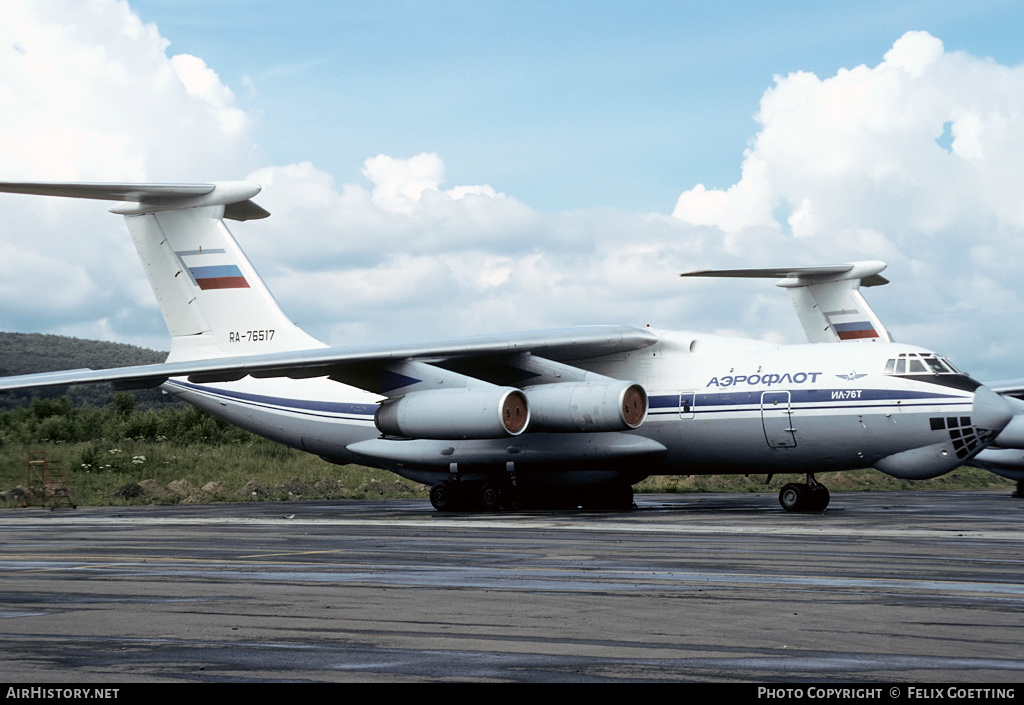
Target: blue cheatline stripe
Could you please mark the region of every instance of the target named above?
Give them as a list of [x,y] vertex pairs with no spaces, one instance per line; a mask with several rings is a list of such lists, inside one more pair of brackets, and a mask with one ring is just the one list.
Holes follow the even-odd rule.
[[294,399],[262,395],[218,389],[181,381],[173,380],[167,383],[187,390],[234,400],[240,402],[275,408],[282,410],[303,413],[313,413],[324,416],[342,414],[360,417],[364,420],[372,420],[378,406],[377,404],[365,404]]
[[[857,390],[862,393],[858,398],[831,399],[832,391],[849,392],[848,389],[825,389],[821,390],[773,390],[777,392],[789,391],[791,395],[791,405],[794,411],[804,412],[822,410],[867,410],[890,411],[896,408],[894,402],[903,402],[903,408],[915,408],[923,406],[954,406],[961,407],[972,402],[971,397],[927,392],[886,390]],[[700,415],[759,411],[762,406],[761,396],[764,389],[741,392],[696,394],[688,412]],[[680,409],[679,394],[654,395],[648,400],[651,416],[667,416],[677,414]]]
[[[793,406],[791,411],[798,412],[803,416],[805,412],[832,411],[867,413],[873,410],[877,413],[893,411],[896,407],[891,404],[854,404],[837,402],[837,405],[811,405]],[[749,412],[759,412],[763,409],[760,403],[743,407],[691,407],[687,413],[700,417],[719,414],[731,414]],[[918,411],[922,406],[933,409],[937,407],[952,407],[955,411],[964,409],[967,401],[960,401],[909,403],[902,405],[901,409]],[[675,417],[681,412],[678,407],[656,410],[651,410],[649,416],[654,417]],[[941,411],[937,410],[936,413],[954,413],[950,411]]]
[[[807,390],[757,390],[711,393],[696,393],[693,405],[696,409],[706,406],[736,406],[754,404],[760,405],[762,392],[791,392],[791,403],[798,404],[832,402],[836,403],[866,401],[877,402],[907,400],[942,400],[969,401],[971,397],[920,391],[874,390],[870,389],[858,390],[861,394],[856,398],[832,399],[833,392],[848,393],[849,389],[828,389]],[[675,408],[679,406],[679,394],[650,396],[649,405],[651,409],[666,408]]]
[[[959,406],[971,401],[970,397],[947,395],[924,392],[881,390],[863,390],[861,399],[830,400],[831,390],[792,391],[792,404],[802,411],[846,409],[893,409],[891,401],[909,401],[908,407],[941,405],[946,406]],[[190,391],[215,396],[243,403],[298,413],[328,417],[343,415],[356,417],[360,420],[371,421],[379,405],[360,403],[332,402],[278,397],[212,388],[182,381],[173,380],[166,383]],[[698,394],[691,411],[698,413],[721,413],[761,409],[761,391],[751,391],[726,394]],[[650,396],[649,407],[652,415],[675,414],[679,409],[679,394]]]

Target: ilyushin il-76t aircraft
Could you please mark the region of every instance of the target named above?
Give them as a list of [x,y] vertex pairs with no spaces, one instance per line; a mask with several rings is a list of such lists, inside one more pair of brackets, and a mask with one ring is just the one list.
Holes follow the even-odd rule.
[[899,478],[929,479],[971,462],[1018,477],[1024,475],[1024,403],[1010,396],[1024,387],[988,388],[960,371],[948,359],[921,347],[895,343],[862,296],[859,287],[884,284],[882,262],[781,268],[690,272],[682,276],[767,277],[788,290],[810,343],[776,344],[690,332],[616,326],[580,327],[386,346],[329,347],[305,333],[284,314],[224,224],[224,219],[249,220],[270,215],[251,200],[261,188],[245,181],[208,184],[98,184],[0,183],[0,191],[117,201],[110,211],[123,215],[172,338],[166,363],[106,370],[77,370],[0,378],[0,390],[106,382],[118,389],[156,387],[255,433],[338,464],[357,463],[378,467],[431,486],[430,499],[437,510],[493,510],[505,506],[632,508],[633,484],[652,474],[801,474],[807,481],[785,484],[778,499],[787,511],[823,511],[830,495],[814,474],[870,467]]

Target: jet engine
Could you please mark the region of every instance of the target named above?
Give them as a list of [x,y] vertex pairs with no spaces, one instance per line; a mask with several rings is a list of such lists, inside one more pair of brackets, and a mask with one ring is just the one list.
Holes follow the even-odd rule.
[[387,400],[380,405],[374,416],[375,426],[385,435],[425,439],[483,439],[516,436],[526,430],[530,420],[530,412],[524,393],[514,388],[486,386],[413,392],[398,398]]
[[536,385],[524,390],[531,412],[531,431],[574,432],[593,432],[620,431],[636,429],[645,421],[648,411],[648,397],[643,387],[638,384],[620,380],[611,380],[607,383],[572,382]]

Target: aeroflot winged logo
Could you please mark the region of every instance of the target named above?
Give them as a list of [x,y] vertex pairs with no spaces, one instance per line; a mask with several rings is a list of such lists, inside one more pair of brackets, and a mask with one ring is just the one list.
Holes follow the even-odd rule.
[[842,379],[848,381],[854,381],[861,378],[867,376],[867,373],[861,373],[859,374],[854,371],[850,371],[852,372],[846,374],[840,375],[836,375],[837,378]]

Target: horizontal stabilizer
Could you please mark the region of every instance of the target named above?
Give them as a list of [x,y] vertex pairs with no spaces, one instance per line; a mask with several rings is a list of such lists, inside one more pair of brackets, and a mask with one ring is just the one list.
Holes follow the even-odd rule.
[[880,273],[887,265],[880,261],[865,261],[836,265],[718,270],[706,270],[684,273],[681,277],[779,278],[777,285],[789,290],[791,299],[810,342],[892,342],[891,337],[859,292],[859,286],[876,286],[889,283]]
[[271,214],[250,200],[262,189],[259,185],[247,182],[228,182],[193,184],[70,183],[28,182],[0,182],[0,192],[104,200],[120,201],[136,205],[114,207],[111,212],[128,215],[213,205],[225,205],[224,218],[242,221],[267,217]]
[[723,270],[704,270],[685,273],[679,275],[685,277],[723,277],[746,278],[775,278],[785,280],[803,281],[803,284],[787,284],[780,281],[779,286],[796,286],[850,279],[860,279],[860,286],[875,286],[887,284],[888,280],[878,274],[887,267],[883,261],[867,261],[837,265],[802,266],[783,268],[754,268]]

